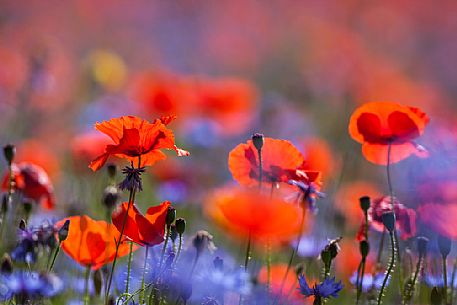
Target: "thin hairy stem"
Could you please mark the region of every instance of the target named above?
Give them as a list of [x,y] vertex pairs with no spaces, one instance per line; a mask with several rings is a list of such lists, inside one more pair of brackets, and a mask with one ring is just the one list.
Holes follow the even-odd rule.
[[391,245],[391,253],[389,265],[385,275],[378,297],[377,301],[377,305],[381,305],[382,303],[382,297],[383,299],[385,289],[390,276],[395,266],[396,249],[394,236],[392,232],[389,232]]

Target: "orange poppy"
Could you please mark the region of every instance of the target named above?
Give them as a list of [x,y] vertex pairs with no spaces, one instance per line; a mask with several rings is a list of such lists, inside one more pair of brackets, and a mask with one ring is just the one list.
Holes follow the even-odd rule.
[[[38,203],[43,203],[44,207],[49,210],[54,208],[55,202],[53,191],[53,187],[48,175],[42,167],[28,162],[20,162],[22,163],[12,164],[13,182],[13,190],[20,191],[24,196],[37,202]],[[7,191],[9,187],[10,172],[6,172],[3,177],[2,186],[2,191]]]
[[[80,164],[84,163],[86,164],[104,152],[106,146],[111,144],[111,140],[107,137],[102,134],[93,131],[90,132],[82,133],[75,136],[71,141],[71,150],[73,158],[75,164]],[[81,169],[77,166],[75,166],[76,171]]]
[[222,226],[235,235],[241,237],[246,237],[250,236],[255,241],[267,241],[274,243],[285,241],[289,241],[298,235],[300,228],[302,209],[297,205],[288,203],[279,198],[269,196],[260,192],[248,189],[232,188],[217,193],[211,202],[208,202],[207,212]]
[[428,153],[423,147],[413,142],[413,139],[423,134],[425,127],[428,123],[429,119],[426,114],[419,109],[390,102],[371,102],[363,105],[355,110],[350,119],[349,128],[349,133],[353,139],[362,144],[362,153],[367,160],[375,164],[386,165],[388,160],[388,151],[389,143],[391,146],[390,163],[396,163],[414,154],[419,157],[427,157]]
[[[287,264],[277,264],[271,266],[270,275],[270,289],[272,293],[278,295],[283,298],[287,298],[289,302],[301,304],[303,304],[303,296],[300,294],[299,289],[298,278],[294,269],[295,268],[291,268],[288,273],[286,278],[284,280],[287,270]],[[268,274],[267,269],[264,265],[261,269],[258,276],[258,281],[263,284],[266,284],[268,280]]]
[[150,207],[147,211],[145,215],[141,214],[134,203],[129,210],[128,207],[129,202],[125,202],[114,211],[112,215],[112,222],[119,232],[122,230],[125,215],[128,209],[128,216],[124,228],[124,236],[130,240],[140,245],[153,246],[161,243],[164,239],[164,233],[167,211],[170,205],[170,202],[166,201],[157,206]]
[[[119,233],[113,224],[110,224],[105,221],[96,221],[85,215],[81,216],[74,216],[66,218],[55,224],[56,228],[60,228],[64,224],[67,219],[70,220],[70,225],[67,239],[62,242],[62,248],[67,255],[83,266],[89,266],[94,270],[101,268],[104,265],[114,260],[116,253],[116,240],[119,235]],[[130,246],[126,244],[121,244],[118,251],[118,258],[128,254]]]
[[438,204],[430,203],[420,206],[418,210],[419,217],[422,222],[428,226],[433,230],[441,235],[448,237],[454,240],[457,240],[457,227],[455,224],[455,220],[457,216],[457,203],[443,204]]
[[[276,139],[265,137],[263,146],[261,151],[262,157],[262,181],[273,184],[293,180],[311,182],[316,182],[320,177],[320,173],[315,171],[301,170],[305,163],[304,157],[300,152],[293,144],[286,140]],[[233,177],[237,181],[242,185],[249,186],[254,186],[259,184],[259,158],[257,150],[251,139],[247,143],[243,143],[238,145],[229,153],[228,164]]]
[[175,150],[178,156],[188,156],[189,152],[178,148],[175,144],[173,132],[165,126],[176,118],[175,116],[164,117],[157,119],[152,123],[140,118],[133,116],[124,116],[95,124],[95,128],[109,136],[113,140],[115,145],[106,145],[105,152],[90,163],[89,167],[95,171],[101,168],[106,162],[110,155],[114,155],[118,157],[125,158],[131,161],[136,161],[141,155],[141,166],[151,165],[158,161],[166,158],[164,153],[159,149],[171,149]]

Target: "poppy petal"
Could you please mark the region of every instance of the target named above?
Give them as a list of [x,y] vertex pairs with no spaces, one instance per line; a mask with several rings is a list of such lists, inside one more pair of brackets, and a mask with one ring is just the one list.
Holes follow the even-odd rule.
[[[401,144],[392,144],[391,148],[390,163],[393,164],[405,159],[413,154],[420,158],[424,158],[428,156],[427,151],[423,147],[412,142],[408,142]],[[365,158],[369,161],[375,164],[382,165],[387,165],[388,145],[364,143],[362,146],[362,152]]]

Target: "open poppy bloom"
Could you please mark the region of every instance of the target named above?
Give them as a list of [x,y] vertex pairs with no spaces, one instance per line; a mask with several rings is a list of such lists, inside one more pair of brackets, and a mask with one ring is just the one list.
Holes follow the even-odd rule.
[[418,212],[419,217],[422,222],[428,226],[433,230],[441,235],[457,241],[457,227],[455,223],[457,215],[457,204],[453,203],[447,204],[440,204],[428,203],[430,204],[425,204],[419,207]]
[[165,126],[176,118],[175,116],[164,117],[157,119],[152,123],[140,118],[133,116],[123,116],[96,124],[95,128],[109,136],[114,141],[114,145],[110,144],[105,147],[105,152],[90,163],[89,167],[95,171],[101,168],[106,162],[110,155],[127,159],[131,161],[136,162],[141,156],[141,167],[154,164],[156,161],[166,159],[165,154],[159,149],[174,149],[178,156],[188,156],[189,152],[178,148],[175,144],[173,132]]
[[209,203],[208,211],[211,216],[231,233],[240,237],[251,237],[253,241],[267,241],[273,243],[284,241],[289,241],[299,234],[302,211],[298,205],[288,203],[279,198],[269,196],[260,192],[248,189],[233,188],[233,189],[217,193],[218,197],[214,197],[213,201]]
[[[304,170],[305,161],[303,156],[297,148],[293,144],[286,140],[276,139],[265,137],[263,146],[261,151],[262,159],[262,181],[267,183],[274,184],[281,182],[287,182],[291,180],[310,182],[317,182],[320,177],[320,173],[316,171]],[[251,139],[247,143],[243,143],[238,145],[230,152],[228,160],[228,165],[234,179],[242,185],[249,186],[256,186],[259,182],[259,158],[257,150],[252,141]]]
[[112,222],[119,232],[122,230],[123,221],[128,210],[128,216],[124,228],[124,236],[136,243],[143,246],[151,246],[159,244],[164,241],[164,236],[165,224],[168,207],[170,206],[170,202],[166,201],[157,206],[150,207],[147,211],[145,215],[141,214],[140,212],[134,204],[128,209],[128,202],[125,202],[114,211],[112,215]]
[[[116,244],[115,240],[120,235],[115,226],[104,221],[96,221],[85,215],[81,216],[74,216],[66,218],[55,224],[57,230],[64,224],[67,219],[70,220],[70,224],[67,238],[62,243],[62,248],[67,255],[83,266],[90,266],[93,270],[97,270],[104,265],[114,260],[116,253]],[[121,244],[118,250],[118,258],[128,254],[130,246],[126,244]]]
[[[20,162],[22,163],[12,164],[13,182],[13,190],[22,192],[21,193],[26,197],[33,200],[38,203],[42,203],[46,209],[53,209],[55,204],[53,192],[53,187],[46,171],[40,166],[27,162]],[[10,172],[6,172],[3,178],[2,185],[2,191],[7,191],[9,187]]]
[[[400,232],[400,237],[405,240],[415,236],[416,234],[416,212],[412,209],[407,208],[402,204],[394,197],[394,211],[396,218],[396,227]],[[387,212],[392,212],[391,200],[391,196],[385,196],[373,200],[370,208],[368,211],[369,222],[369,226],[380,232],[384,231],[384,225],[382,219],[382,215]],[[357,236],[358,240],[363,240],[364,223],[362,224]]]
[[426,114],[417,108],[406,106],[391,102],[371,102],[363,105],[354,111],[350,119],[349,128],[349,133],[353,139],[362,144],[362,153],[367,160],[375,164],[386,165],[388,160],[388,148],[391,144],[390,163],[396,163],[408,157],[413,154],[419,157],[427,157],[428,153],[423,147],[413,142],[413,139],[423,134],[425,127],[428,123],[429,119]]

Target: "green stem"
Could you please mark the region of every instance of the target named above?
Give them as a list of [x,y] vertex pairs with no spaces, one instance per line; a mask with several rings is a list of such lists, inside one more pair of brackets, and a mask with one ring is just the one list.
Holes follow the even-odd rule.
[[413,298],[416,284],[417,284],[417,281],[421,268],[424,257],[420,255],[417,262],[416,267],[411,283],[405,287],[405,291],[403,304],[405,305],[409,303],[409,301]]
[[377,305],[381,305],[382,301],[382,297],[384,296],[384,292],[389,278],[395,265],[396,250],[394,237],[393,232],[389,232],[391,244],[391,253],[389,265],[384,279],[379,293],[377,301]]
[[454,292],[455,279],[457,272],[457,258],[454,263],[451,278],[451,289],[450,300],[450,304],[453,304]]
[[161,260],[160,258],[159,270],[162,266],[165,254],[166,249],[168,244],[169,237],[171,232],[171,226],[169,225],[166,226],[165,239],[164,244],[161,253]]
[[271,245],[269,241],[268,241],[266,246],[267,250],[266,248],[267,255],[266,258],[267,276],[267,290],[268,294],[270,292],[271,274]]
[[60,240],[56,249],[52,258],[51,264],[50,265],[48,269],[48,272],[51,272],[55,263],[57,257],[60,251],[61,244]]
[[386,233],[386,230],[384,226],[381,237],[378,251],[377,258],[376,263],[377,261],[377,268],[379,268],[381,266],[382,252],[384,246],[384,242]]
[[89,282],[90,270],[91,268],[89,264],[86,268],[85,277],[85,288],[84,297],[83,302],[84,300],[84,305],[88,305],[90,300],[89,293]]
[[447,301],[447,287],[448,289],[447,280],[447,261],[446,256],[442,256],[442,260],[443,276],[444,285],[443,290],[443,296],[444,304],[448,304]]
[[150,247],[146,246],[144,262],[142,278],[141,287],[141,292],[139,296],[139,303],[142,304],[144,303],[145,295],[145,277],[147,265],[147,261],[148,257],[149,248]]
[[127,275],[126,282],[125,293],[128,294],[129,292],[130,276],[131,270],[131,266],[133,254],[133,242],[130,242],[129,253],[128,260],[128,264]]
[[251,253],[251,234],[249,233],[248,241],[246,251],[244,266],[245,271],[247,271],[248,265],[250,259]]
[[259,163],[259,167],[258,165],[259,171],[259,189],[263,188],[262,187],[263,172],[261,171],[263,171],[262,160],[262,156],[261,149],[257,150],[258,151]]
[[179,257],[181,252],[182,246],[182,234],[179,234],[179,243],[177,252],[173,265],[174,267],[177,264],[178,260]]

